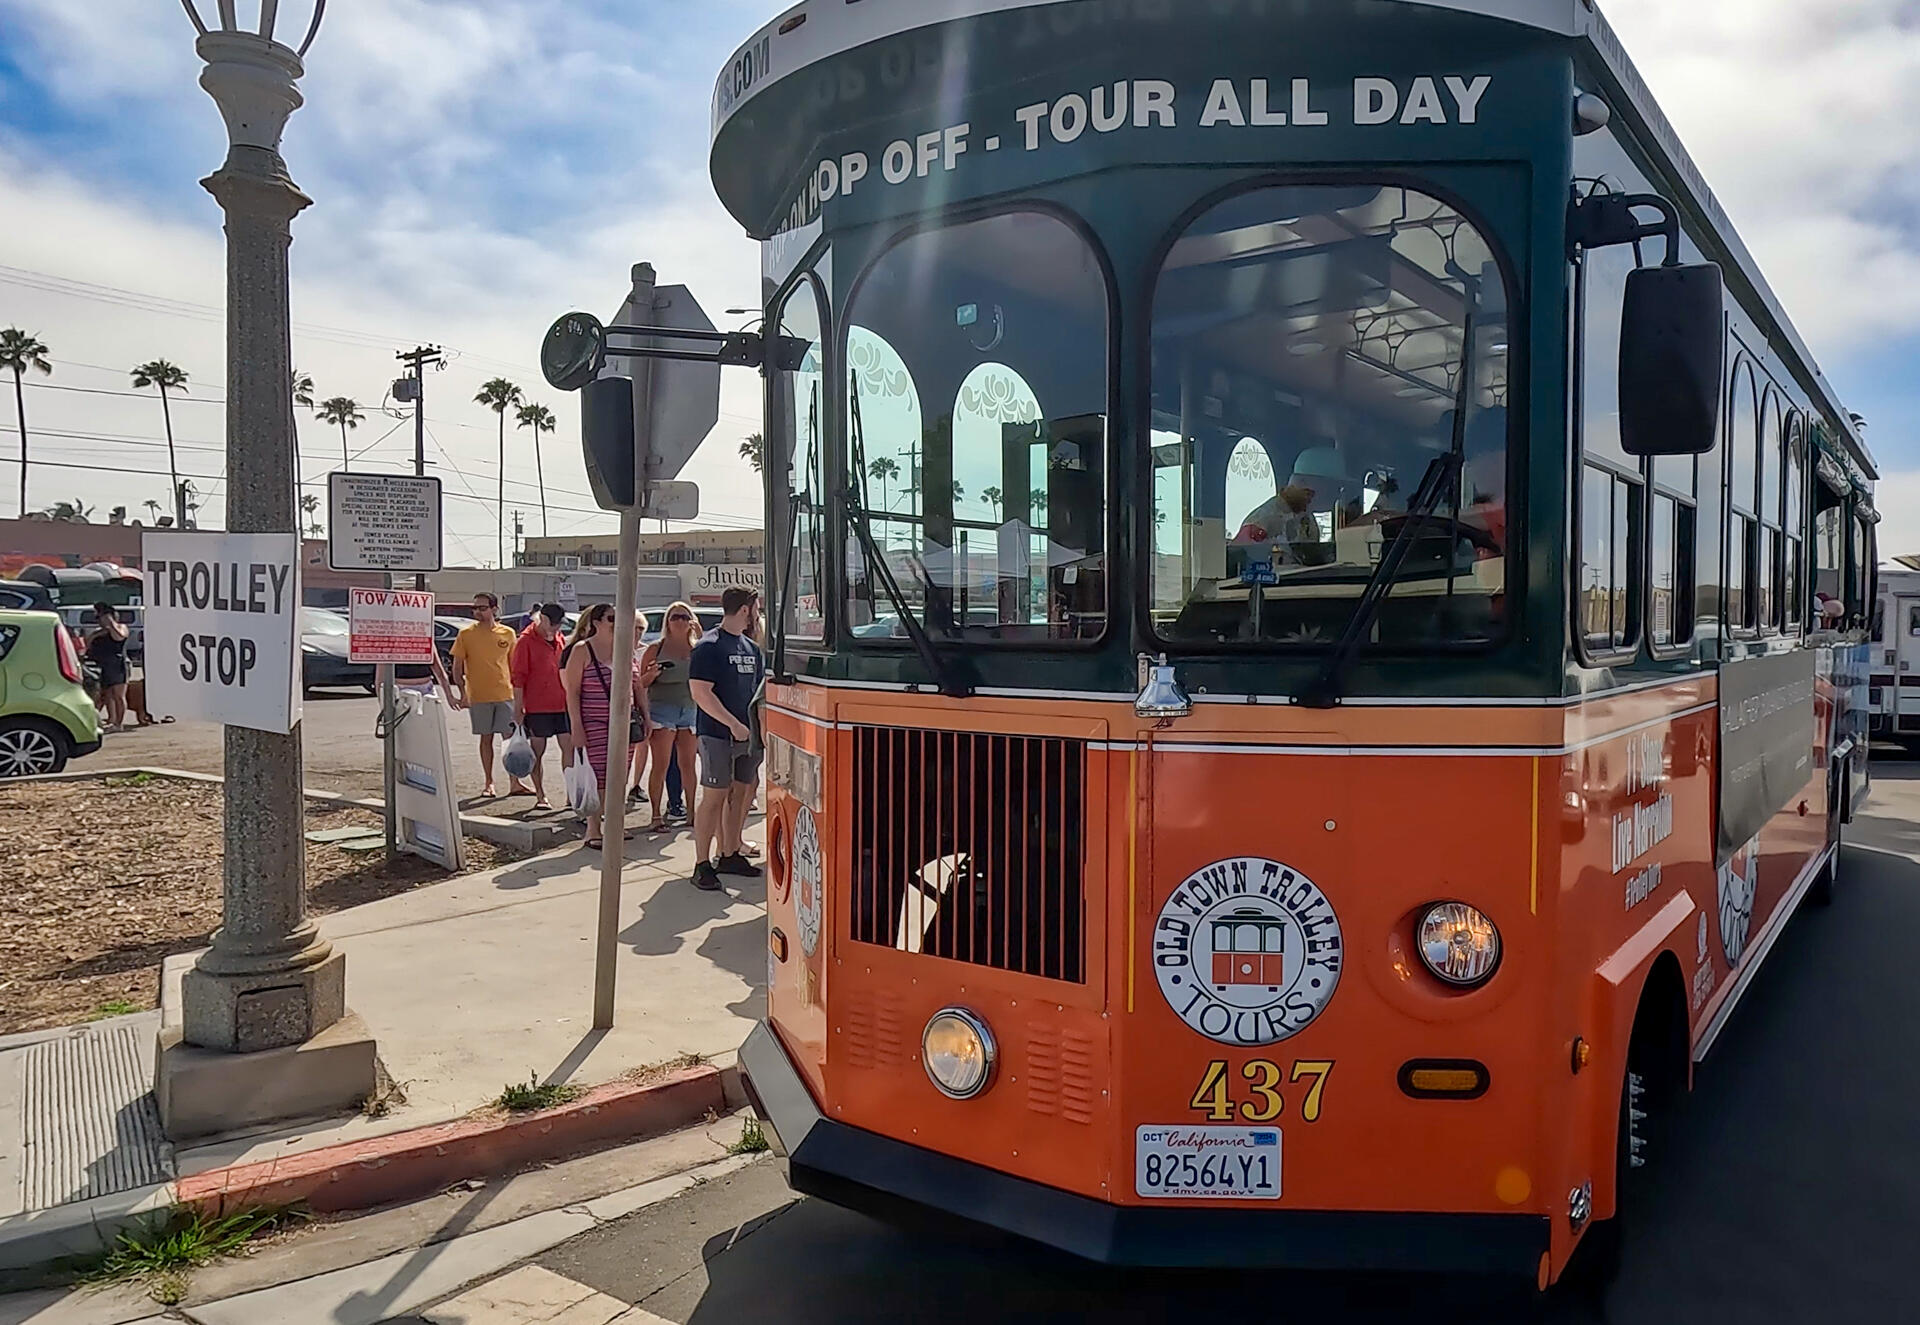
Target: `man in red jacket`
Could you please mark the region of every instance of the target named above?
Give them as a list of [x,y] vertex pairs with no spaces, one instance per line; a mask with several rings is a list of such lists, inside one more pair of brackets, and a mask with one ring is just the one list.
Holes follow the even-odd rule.
[[559,633],[566,611],[558,604],[539,605],[513,649],[510,665],[516,720],[527,733],[535,755],[532,777],[536,810],[551,809],[544,790],[544,756],[548,739],[556,736],[560,741],[563,768],[569,756],[569,720],[560,664],[563,643]]

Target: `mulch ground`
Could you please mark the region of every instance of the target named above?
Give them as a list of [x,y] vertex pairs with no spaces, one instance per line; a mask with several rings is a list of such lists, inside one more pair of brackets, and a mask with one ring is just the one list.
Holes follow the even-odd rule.
[[[205,947],[222,916],[223,792],[218,785],[136,775],[62,782],[0,783],[0,1034],[55,1026],[156,1006],[159,964],[168,956]],[[381,850],[364,854],[309,840],[306,847],[308,907],[313,915],[331,912],[445,880],[450,873],[417,856],[403,855],[389,863]],[[308,804],[307,831],[381,826],[381,816],[369,810]],[[518,860],[519,853],[468,837],[464,855],[471,872]]]

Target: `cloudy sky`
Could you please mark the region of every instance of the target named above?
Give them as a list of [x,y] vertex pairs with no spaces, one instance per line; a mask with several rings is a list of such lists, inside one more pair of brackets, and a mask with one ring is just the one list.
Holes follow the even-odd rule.
[[[448,491],[449,562],[490,565],[495,558],[496,419],[470,399],[485,378],[507,375],[561,416],[560,431],[545,449],[548,517],[553,533],[611,527],[587,498],[571,398],[547,390],[536,369],[537,340],[555,315],[574,306],[611,314],[635,259],[695,288],[711,315],[757,298],[757,256],[713,198],[704,173],[710,81],[736,43],[784,5],[780,0],[337,0],[316,43],[284,149],[293,175],[317,204],[294,223],[295,357],[322,394],[357,397],[369,417],[348,439],[358,467],[399,469],[411,460],[411,429],[380,411],[398,349],[424,340],[447,347],[452,365],[429,379],[430,459]],[[51,344],[56,372],[28,389],[29,422],[36,435],[31,505],[78,497],[100,508],[166,500],[166,456],[157,401],[125,394],[132,364],[165,356],[191,373],[190,400],[174,413],[182,469],[206,495],[208,522],[221,517],[223,248],[217,208],[196,182],[221,161],[225,134],[201,91],[186,19],[173,0],[0,0],[0,325],[21,325]],[[1884,551],[1920,551],[1920,181],[1920,14],[1912,0],[1611,0],[1605,7],[1842,396],[1867,417],[1883,469]],[[712,525],[758,524],[760,497],[735,447],[758,423],[757,378],[730,371],[718,429],[689,467]],[[506,502],[540,530],[533,448],[508,420]],[[312,420],[300,425],[309,492],[340,459],[339,434]],[[13,514],[15,435],[11,409],[0,410],[0,513]],[[283,0],[289,21],[304,24],[311,0]]]

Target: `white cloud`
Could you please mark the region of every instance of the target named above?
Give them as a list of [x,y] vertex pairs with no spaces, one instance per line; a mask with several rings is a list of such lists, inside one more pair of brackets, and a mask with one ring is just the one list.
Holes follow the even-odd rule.
[[1810,5],[1793,0],[1613,0],[1605,10],[1815,354],[1826,359],[1873,347],[1882,337],[1920,332],[1920,261],[1912,205],[1920,195],[1920,35],[1905,0],[1858,0]]
[[1876,485],[1874,502],[1884,517],[1878,532],[1879,556],[1883,563],[1895,556],[1920,554],[1920,470],[1903,470],[1883,475]]
[[[371,415],[351,439],[356,450],[393,425],[376,408],[397,367],[392,351],[420,339],[448,344],[451,367],[428,381],[430,430],[466,476],[447,475],[451,558],[493,559],[496,419],[470,399],[483,378],[506,374],[561,418],[543,453],[554,528],[610,526],[610,517],[590,513],[573,399],[547,390],[536,369],[538,339],[555,316],[573,306],[611,313],[633,260],[653,260],[664,281],[691,284],[723,326],[722,308],[757,302],[757,254],[705,188],[703,139],[669,138],[656,158],[634,149],[612,158],[594,135],[596,123],[623,142],[667,83],[616,58],[636,43],[614,39],[613,24],[559,3],[442,4],[389,0],[332,8],[302,85],[309,101],[289,125],[284,152],[315,206],[295,220],[292,257],[296,363],[316,378],[321,395],[352,394]],[[47,89],[75,113],[103,118],[98,140],[56,157],[36,140],[0,124],[0,232],[9,235],[5,264],[211,307],[224,301],[224,253],[218,209],[196,182],[218,163],[223,141],[214,107],[192,84],[197,68],[183,15],[145,0],[75,6],[60,0],[0,0],[0,26],[32,46]],[[23,287],[0,278],[0,322],[27,325],[55,347],[55,387],[125,389],[125,367],[160,354],[189,368],[196,387],[174,413],[183,473],[218,474],[225,427],[216,399],[226,360],[220,315],[182,316]],[[81,491],[99,507],[166,498],[165,478],[125,471],[166,468],[157,401],[36,388],[29,393],[30,428],[128,437],[124,444],[42,436],[34,456],[122,470],[35,469],[36,504]],[[735,452],[738,438],[759,427],[758,378],[741,370],[726,374],[720,427],[684,475],[702,485],[706,511],[757,520],[760,489]],[[533,454],[508,419],[508,502],[539,529]],[[338,463],[338,435],[311,421],[301,426],[307,477]],[[397,469],[411,459],[411,428],[403,428],[364,462]],[[0,461],[14,455],[11,411],[0,411]],[[315,334],[310,327],[347,328],[359,335]],[[218,485],[206,515],[220,517]]]
[[[482,379],[504,371],[561,414],[546,473],[556,505],[586,506],[572,401],[544,390],[533,367],[538,335],[570,306],[610,313],[635,259],[695,288],[711,312],[758,301],[755,251],[713,199],[705,171],[706,88],[736,39],[782,7],[785,0],[701,0],[700,5],[562,0],[360,0],[330,7],[286,141],[291,170],[317,204],[295,222],[293,311],[298,322],[371,334],[339,340],[296,330],[296,358],[322,385],[375,405],[396,368],[391,351],[417,339],[444,339],[463,354],[429,385],[433,429],[483,495],[494,489],[494,418],[468,401]],[[1920,332],[1920,36],[1907,0],[1852,0],[1814,5],[1781,0],[1610,0],[1606,9],[1825,367],[1844,384],[1847,365]],[[198,70],[184,16],[166,0],[0,0],[9,54],[74,122],[51,140],[0,123],[0,223],[6,264],[209,306],[222,303],[224,266],[218,211],[196,182],[217,164],[224,142],[212,104],[192,85]],[[0,284],[0,321],[37,328],[64,362],[55,385],[122,387],[126,365],[163,353],[212,386],[225,374],[221,324]],[[720,429],[689,469],[715,512],[758,513],[759,490],[733,453],[738,437],[759,427],[758,379],[729,372]],[[157,437],[153,402],[35,390],[32,416],[48,428]],[[453,556],[492,556],[493,515],[450,477]],[[195,469],[219,464],[220,410],[192,404],[178,418]],[[78,472],[109,501],[136,504],[159,485],[145,476]],[[531,510],[534,476],[530,451],[509,431],[510,499]],[[151,468],[153,447],[72,443],[72,454]],[[334,455],[338,439],[303,425],[309,456]],[[1881,418],[1886,449],[1905,443],[1899,418]],[[396,466],[406,457],[402,431],[376,457]],[[34,487],[50,501],[68,480],[52,471]],[[303,28],[308,0],[286,0],[287,22]],[[363,445],[388,425],[376,415],[357,435]],[[592,516],[556,514],[554,529]]]

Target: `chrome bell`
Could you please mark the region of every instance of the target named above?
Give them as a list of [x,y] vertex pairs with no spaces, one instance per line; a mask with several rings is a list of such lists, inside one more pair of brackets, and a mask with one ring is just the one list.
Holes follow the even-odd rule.
[[1136,715],[1145,718],[1172,718],[1189,716],[1192,711],[1192,701],[1179,682],[1165,653],[1150,661],[1147,654],[1139,657],[1141,676],[1141,688],[1135,702]]

